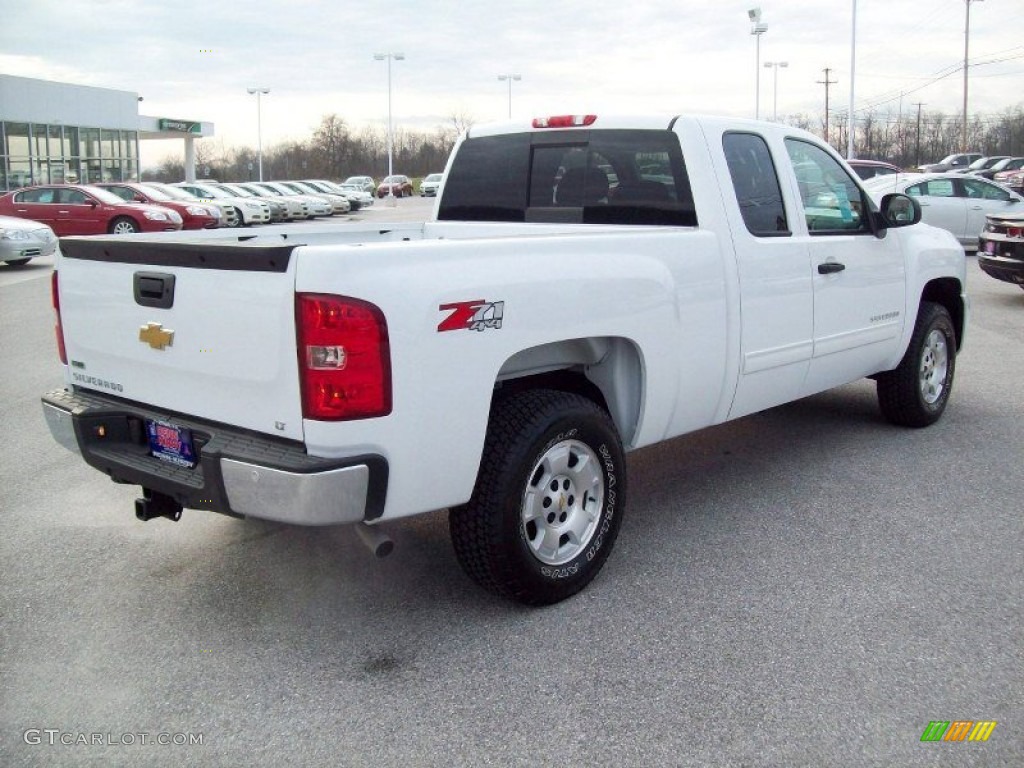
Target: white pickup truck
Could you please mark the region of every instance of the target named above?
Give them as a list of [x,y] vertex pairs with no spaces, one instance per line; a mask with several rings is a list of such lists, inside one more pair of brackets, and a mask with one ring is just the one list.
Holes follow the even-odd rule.
[[226,231],[63,239],[53,278],[56,330],[67,386],[43,396],[44,413],[54,437],[117,482],[142,485],[136,516],[178,519],[184,507],[304,525],[352,524],[382,551],[389,547],[380,522],[448,507],[455,553],[469,576],[492,592],[531,604],[554,603],[578,591],[596,575],[613,546],[623,516],[627,483],[624,452],[870,376],[876,379],[881,411],[892,423],[924,427],[939,418],[947,403],[968,314],[963,251],[949,233],[920,224],[920,208],[909,196],[889,195],[876,206],[841,159],[812,135],[782,125],[695,116],[627,118],[575,115],[471,128],[453,150],[432,219],[425,223],[271,226],[243,236]]

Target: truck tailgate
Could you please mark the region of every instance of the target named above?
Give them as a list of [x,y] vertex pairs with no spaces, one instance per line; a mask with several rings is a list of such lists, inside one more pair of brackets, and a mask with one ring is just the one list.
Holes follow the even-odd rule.
[[123,238],[63,238],[58,268],[61,317],[72,385],[200,418],[206,418],[281,437],[303,439],[295,334],[294,245],[216,244],[200,242],[155,242],[142,237]]

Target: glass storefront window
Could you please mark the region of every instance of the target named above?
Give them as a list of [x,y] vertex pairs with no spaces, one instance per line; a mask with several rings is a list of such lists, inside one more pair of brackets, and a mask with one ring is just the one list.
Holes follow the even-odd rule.
[[103,130],[101,133],[101,140],[102,144],[101,153],[101,157],[105,159],[110,158],[115,158],[120,156],[119,148],[118,131]]
[[80,153],[79,144],[79,128],[66,126],[64,129],[64,142],[63,140],[64,149],[63,156],[67,158],[70,157],[78,157]]
[[9,166],[8,183],[11,188],[26,186],[32,184],[31,166],[28,158],[12,158],[9,159]]
[[47,127],[48,143],[48,151],[47,156],[52,159],[61,158],[63,154],[61,143],[61,126],[57,125],[52,125]]
[[11,156],[21,156],[26,158],[30,155],[29,148],[29,127],[27,123],[6,123],[7,146],[7,154]]
[[80,129],[82,153],[80,154],[84,157],[95,158],[100,158],[100,142],[99,129],[94,128]]

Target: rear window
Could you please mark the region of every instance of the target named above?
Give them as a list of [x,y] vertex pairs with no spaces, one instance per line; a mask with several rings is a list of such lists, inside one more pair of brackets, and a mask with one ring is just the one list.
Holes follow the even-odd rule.
[[438,216],[442,220],[467,220],[609,224],[638,224],[695,226],[697,222],[689,181],[677,137],[671,131],[610,130],[606,131],[559,131],[472,138],[462,143],[447,180]]

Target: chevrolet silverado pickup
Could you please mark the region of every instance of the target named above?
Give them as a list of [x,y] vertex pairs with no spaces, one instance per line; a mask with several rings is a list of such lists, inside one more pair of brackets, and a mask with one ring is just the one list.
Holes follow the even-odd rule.
[[456,142],[429,222],[270,227],[245,235],[223,231],[62,239],[52,279],[57,340],[66,386],[43,396],[43,411],[54,438],[117,482],[141,485],[136,516],[179,519],[183,507],[303,525],[353,524],[369,542],[384,545],[382,522],[446,508],[455,554],[468,575],[487,590],[529,604],[552,604],[579,591],[598,573],[612,549],[626,508],[626,452],[870,376],[876,383],[881,414],[893,423],[921,428],[939,419],[948,402],[968,314],[963,251],[949,233],[921,224],[918,202],[898,193],[873,202],[840,156],[809,133],[778,124],[697,116],[629,117],[562,115],[471,128]]

